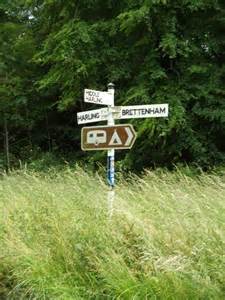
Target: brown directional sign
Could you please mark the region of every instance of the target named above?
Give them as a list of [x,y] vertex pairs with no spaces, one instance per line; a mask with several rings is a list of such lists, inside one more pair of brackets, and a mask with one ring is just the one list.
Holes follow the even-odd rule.
[[121,125],[107,126],[85,127],[82,128],[81,137],[81,147],[83,151],[96,150],[119,149],[130,149],[133,145],[135,141],[136,137],[136,133],[132,125],[128,124]]

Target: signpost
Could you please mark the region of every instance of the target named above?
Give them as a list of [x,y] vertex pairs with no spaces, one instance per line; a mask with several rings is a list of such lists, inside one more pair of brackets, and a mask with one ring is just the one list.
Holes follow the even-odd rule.
[[107,150],[107,178],[110,188],[108,195],[108,198],[110,210],[110,214],[112,213],[112,209],[114,198],[115,174],[115,149],[131,149],[136,139],[136,134],[132,125],[128,124],[119,125],[115,125],[115,120],[118,119],[143,118],[149,118],[168,117],[169,113],[169,104],[163,104],[138,105],[128,106],[114,106],[114,84],[110,83],[108,86],[108,91],[104,92],[95,90],[85,89],[84,94],[84,100],[85,102],[109,106],[99,109],[86,111],[77,113],[77,120],[78,124],[83,124],[102,121],[107,121],[107,126],[83,127],[81,135],[81,147],[83,151],[100,150]]

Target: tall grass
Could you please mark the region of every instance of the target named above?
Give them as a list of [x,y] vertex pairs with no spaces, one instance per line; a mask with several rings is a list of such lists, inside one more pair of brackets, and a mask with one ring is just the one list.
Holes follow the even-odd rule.
[[116,196],[112,212],[107,202],[107,187],[99,174],[91,175],[79,169],[75,170],[68,169],[59,173],[50,172],[46,174],[40,173],[21,172],[6,176],[0,182],[0,299],[155,299],[225,299],[225,176],[203,174],[194,178],[188,176],[178,170],[172,173],[162,171],[148,172],[141,178],[133,175],[119,181],[116,191]]

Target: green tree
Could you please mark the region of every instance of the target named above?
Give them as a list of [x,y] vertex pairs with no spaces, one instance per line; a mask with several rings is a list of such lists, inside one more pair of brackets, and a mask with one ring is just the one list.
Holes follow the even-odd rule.
[[[38,126],[43,126],[45,112],[47,111],[48,123],[51,128],[51,141],[55,140],[58,149],[74,149],[77,155],[81,154],[79,147],[79,127],[75,125],[75,112],[93,108],[83,103],[83,89],[88,87],[104,90],[108,82],[114,82],[116,86],[116,105],[163,103],[170,103],[170,114],[168,119],[131,120],[138,132],[138,139],[132,151],[126,153],[125,165],[137,169],[154,165],[167,165],[184,161],[197,163],[205,167],[224,160],[225,145],[224,140],[225,103],[224,98],[224,53],[225,5],[223,1],[203,0],[141,0],[117,1],[89,0],[81,1],[39,0],[33,1],[27,0],[24,5],[18,0],[16,15],[25,19],[26,28],[24,41],[32,41],[30,45],[32,60],[36,65],[28,76],[20,76],[22,87],[28,78],[33,78],[30,91],[36,95],[37,101],[30,95],[32,110],[31,120]],[[40,143],[41,139],[36,139],[38,132],[33,132],[36,143]],[[124,152],[120,152],[117,158],[124,159]],[[24,53],[20,53],[16,60],[24,57]],[[99,152],[96,157],[102,156]]]
[[[11,1],[6,1],[0,4],[0,13],[1,17],[0,26],[0,107],[0,124],[4,129],[5,143],[4,141],[7,161],[7,168],[9,169],[10,165],[9,150],[12,154],[17,147],[19,142],[22,140],[22,144],[31,143],[30,131],[34,121],[29,110],[30,101],[34,99],[33,94],[33,86],[34,70],[31,66],[31,59],[33,56],[35,48],[32,37],[29,31],[28,13],[19,6],[20,2],[15,3],[11,3]],[[10,148],[10,142],[14,146]],[[26,133],[26,137],[24,139],[24,133]]]

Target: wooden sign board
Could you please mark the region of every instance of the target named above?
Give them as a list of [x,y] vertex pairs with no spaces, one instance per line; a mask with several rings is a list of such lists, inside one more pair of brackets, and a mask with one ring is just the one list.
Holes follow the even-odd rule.
[[122,125],[107,126],[85,127],[82,128],[81,137],[81,146],[82,150],[86,151],[93,150],[98,150],[121,149],[130,149],[133,145],[136,139],[136,133],[132,125],[128,124],[124,124]]

